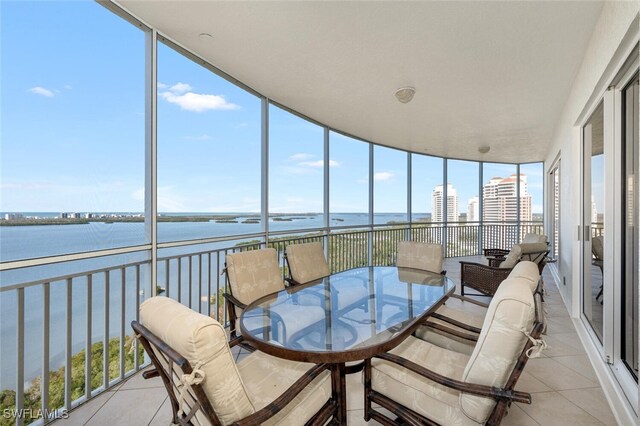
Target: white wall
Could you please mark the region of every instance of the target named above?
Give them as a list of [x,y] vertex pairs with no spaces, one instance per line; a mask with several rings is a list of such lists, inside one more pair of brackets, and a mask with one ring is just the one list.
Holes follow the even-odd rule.
[[[640,2],[606,2],[594,30],[560,118],[556,126],[545,163],[547,173],[558,153],[561,153],[561,226],[560,261],[557,265],[560,279],[560,290],[569,309],[574,317],[579,316],[579,281],[580,273],[578,230],[581,212],[580,203],[580,127],[574,125],[593,95],[597,96],[597,91],[606,89],[602,85],[601,78],[606,74],[607,68],[614,60],[617,52],[634,19],[640,10]],[[562,282],[565,277],[566,287]]]

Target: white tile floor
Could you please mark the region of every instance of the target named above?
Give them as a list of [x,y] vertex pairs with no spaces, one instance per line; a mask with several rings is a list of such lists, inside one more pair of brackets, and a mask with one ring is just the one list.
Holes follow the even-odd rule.
[[[514,404],[504,421],[503,425],[542,425],[546,426],[585,425],[616,425],[615,419],[607,403],[599,383],[577,335],[571,320],[549,273],[545,272],[548,333],[545,338],[549,346],[543,357],[530,360],[518,383],[517,389],[532,393],[533,404]],[[171,420],[171,410],[168,397],[160,379],[144,380],[140,373],[72,411],[68,419],[56,421],[56,426],[77,425],[169,425]],[[363,425],[368,423],[363,420],[363,392],[360,374],[355,374],[347,377],[348,421],[350,425]],[[456,259],[447,259],[445,268],[452,279],[459,280],[459,267]],[[245,351],[236,351],[238,360],[247,355]]]

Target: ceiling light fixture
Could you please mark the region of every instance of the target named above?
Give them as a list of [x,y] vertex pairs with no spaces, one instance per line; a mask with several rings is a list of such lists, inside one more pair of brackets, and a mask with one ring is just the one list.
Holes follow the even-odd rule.
[[481,154],[485,154],[489,152],[491,148],[489,147],[491,146],[482,146],[478,148],[478,150]]
[[407,103],[411,101],[413,99],[415,92],[415,88],[411,87],[403,87],[396,90],[395,95],[399,102],[403,103]]

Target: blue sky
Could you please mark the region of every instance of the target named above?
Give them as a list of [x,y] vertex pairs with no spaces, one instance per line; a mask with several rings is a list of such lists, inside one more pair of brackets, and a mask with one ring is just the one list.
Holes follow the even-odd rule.
[[[144,33],[94,2],[49,2],[35,3],[1,1],[2,54],[2,142],[0,211],[142,211],[144,207],[144,80]],[[257,212],[260,208],[260,100],[161,44],[158,49],[158,207],[160,212]],[[270,106],[269,203],[272,212],[322,212],[323,162],[323,129],[278,108]],[[368,145],[332,132],[330,136],[330,204],[332,212],[366,212],[368,208]],[[374,147],[374,212],[406,212],[407,153],[383,147]],[[442,159],[413,156],[413,213],[431,211],[431,191],[442,179]],[[449,180],[458,190],[460,211],[465,212],[469,197],[477,195],[477,163],[449,161]],[[542,209],[542,171],[538,164],[531,172],[529,188],[534,195],[534,212]],[[491,176],[505,172],[487,164]]]

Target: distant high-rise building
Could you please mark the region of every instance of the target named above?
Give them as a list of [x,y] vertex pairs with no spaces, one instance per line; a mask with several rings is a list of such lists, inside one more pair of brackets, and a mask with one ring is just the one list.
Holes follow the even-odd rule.
[[520,187],[520,221],[531,221],[532,217],[531,200],[531,196],[528,192],[526,175],[521,174],[519,180],[517,175],[514,174],[506,178],[496,177],[492,178],[488,183],[483,186],[483,220],[489,222],[499,222],[510,221],[514,222],[518,220],[518,184]]
[[599,222],[598,217],[598,213],[596,204],[594,199],[592,195],[591,200],[591,220],[592,224],[598,223]]
[[479,197],[473,197],[468,200],[467,220],[469,222],[479,222],[480,220],[479,207]]
[[[432,197],[433,203],[433,213],[432,222],[444,222],[444,185],[436,185],[433,191]],[[458,203],[458,198],[456,189],[454,188],[452,184],[447,184],[447,212],[446,214],[448,222],[456,222],[459,220]]]

